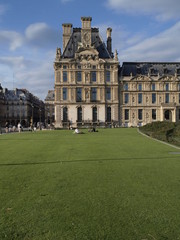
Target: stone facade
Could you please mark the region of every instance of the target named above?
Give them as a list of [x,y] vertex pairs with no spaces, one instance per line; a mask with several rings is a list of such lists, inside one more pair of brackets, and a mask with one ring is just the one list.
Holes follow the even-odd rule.
[[118,76],[119,61],[118,63],[117,51],[114,56],[111,50],[111,33],[112,29],[108,28],[107,31],[107,47],[103,42],[99,34],[99,29],[95,28],[91,28],[91,17],[81,17],[82,24],[82,28],[72,28],[72,24],[63,24],[63,52],[61,55],[61,49],[57,49],[55,63],[54,62],[55,76],[55,128],[62,128],[71,125],[72,127],[94,125],[103,126],[113,124],[119,125],[119,102],[118,93],[119,91]]
[[2,108],[1,117],[1,126],[5,126],[6,123],[13,126],[17,126],[17,125],[20,121],[23,127],[28,127],[32,124],[36,125],[37,122],[44,122],[44,103],[38,98],[25,89],[19,89],[9,90],[6,88],[4,88],[0,90],[0,96],[2,95],[3,100],[0,105],[1,110]]
[[120,77],[120,104],[121,126],[141,126],[154,121],[163,121],[180,122],[180,63],[134,63],[124,63],[121,70]]
[[99,34],[99,28],[91,28],[91,17],[81,17],[82,28],[72,28],[72,24],[63,24],[63,53],[59,47],[56,52],[56,58],[54,63],[55,75],[55,128],[61,128],[73,125],[71,127],[92,125],[103,126],[122,126],[124,127],[139,126],[156,121],[165,121],[180,122],[180,63],[152,62],[124,62],[120,67],[116,50],[114,55],[112,49],[111,27],[107,29],[107,44],[103,42]]

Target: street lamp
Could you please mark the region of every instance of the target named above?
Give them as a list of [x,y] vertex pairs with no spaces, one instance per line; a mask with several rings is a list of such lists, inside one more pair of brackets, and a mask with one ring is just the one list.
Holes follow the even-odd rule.
[[31,104],[32,110],[32,124],[31,122],[32,126],[33,129],[33,117],[34,119],[33,112],[34,114],[33,110],[34,106],[35,105]]
[[40,127],[40,131],[41,129],[41,109],[39,109],[40,113],[40,126],[39,124]]
[[22,98],[20,96],[20,125],[21,123],[21,117],[22,111],[21,106],[22,102]]

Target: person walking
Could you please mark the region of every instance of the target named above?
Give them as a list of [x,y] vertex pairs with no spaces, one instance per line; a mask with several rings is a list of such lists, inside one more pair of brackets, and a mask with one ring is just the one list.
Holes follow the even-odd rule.
[[8,122],[5,123],[5,128],[7,134],[9,131],[9,126]]

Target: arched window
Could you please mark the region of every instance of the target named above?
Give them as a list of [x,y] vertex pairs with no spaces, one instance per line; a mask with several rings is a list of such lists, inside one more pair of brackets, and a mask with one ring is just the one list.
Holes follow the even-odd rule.
[[96,122],[97,120],[97,107],[93,107],[92,111],[93,109],[93,122]]
[[63,110],[63,122],[67,122],[68,120],[68,111],[67,107],[64,107]]
[[77,120],[78,122],[82,122],[82,107],[78,107],[77,110]]

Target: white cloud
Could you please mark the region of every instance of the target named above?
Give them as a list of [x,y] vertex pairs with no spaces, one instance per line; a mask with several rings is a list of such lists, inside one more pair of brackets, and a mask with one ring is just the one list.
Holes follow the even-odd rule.
[[180,40],[180,21],[179,21],[172,27],[162,32],[161,33],[150,38],[145,39],[142,41],[125,49],[119,51],[120,59],[120,61],[179,61],[180,57],[179,38]]
[[128,13],[133,14],[147,14],[151,15],[156,16],[157,19],[162,21],[171,19],[178,18],[180,17],[179,13],[180,11],[180,1],[178,0],[149,0],[138,0],[134,1],[130,0],[107,0],[107,3],[108,7],[112,8],[113,10],[122,12],[125,11]]
[[[47,54],[45,54],[44,59],[46,60],[39,59],[37,55],[35,55],[31,56],[36,60],[28,60],[23,57],[24,56],[16,57],[0,57],[0,78],[2,81],[2,86],[5,87],[12,89],[13,76],[14,74],[14,87],[19,88],[25,88],[31,92],[35,95],[39,97],[43,100],[47,94],[47,93],[49,89],[53,89],[54,83],[54,77],[53,62],[54,54],[50,53]],[[6,68],[6,72],[2,70]]]
[[3,45],[8,45],[10,50],[13,51],[17,49],[17,48],[22,46],[23,42],[23,36],[20,34],[14,31],[0,31],[0,44]]
[[59,41],[61,45],[59,33],[55,30],[51,28],[45,23],[36,23],[30,25],[25,29],[24,33],[20,33],[13,31],[0,31],[0,42],[1,46],[6,46],[8,47],[10,51],[14,51],[18,49],[19,48],[25,47],[29,48],[29,46],[36,48],[43,48],[47,49],[47,48],[51,49],[52,47],[56,47]]
[[107,36],[106,35],[107,28],[110,27],[112,28],[112,44],[113,52],[116,48],[117,49],[120,51],[139,42],[143,39],[144,39],[144,34],[139,32],[138,32],[133,35],[132,35],[120,25],[116,25],[110,22],[109,23],[99,24],[96,26],[98,27],[100,31],[100,35],[102,35],[102,37],[105,43],[106,43]]
[[53,66],[52,61],[44,62],[46,61],[41,61],[41,65],[37,65],[30,69],[27,65],[24,71],[16,71],[15,76],[16,80],[16,86],[18,86],[20,88],[26,88],[31,92],[32,92],[37,96],[38,96],[42,99],[44,99],[47,94],[48,90],[51,88],[53,88],[54,83],[53,70]]
[[34,23],[36,24],[32,24],[26,28],[25,33],[25,39],[27,43],[37,47],[44,48],[50,47],[51,48],[55,45],[53,44],[58,44],[59,36],[58,32],[51,28],[45,23]]
[[36,23],[29,26],[25,29],[24,33],[20,33],[12,31],[0,31],[0,42],[2,49],[0,59],[0,79],[2,83],[3,87],[7,87],[12,88],[12,77],[14,74],[14,87],[21,88],[26,88],[34,94],[38,96],[42,99],[44,99],[49,89],[54,87],[54,76],[53,62],[55,57],[56,47],[62,43],[59,35],[58,37],[58,32],[51,28],[45,23]]
[[18,67],[19,70],[25,69],[24,68],[25,65],[24,64],[25,61],[23,56],[18,56],[20,57],[0,57],[0,64],[7,65],[10,67],[14,69]]

